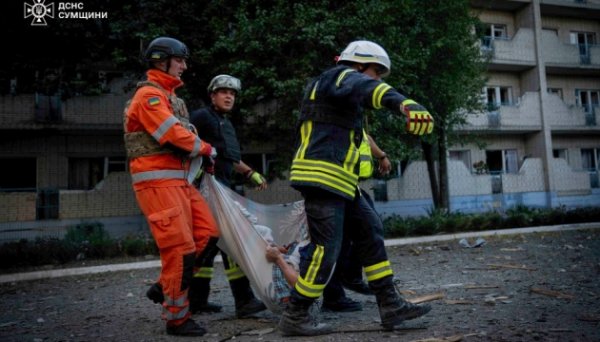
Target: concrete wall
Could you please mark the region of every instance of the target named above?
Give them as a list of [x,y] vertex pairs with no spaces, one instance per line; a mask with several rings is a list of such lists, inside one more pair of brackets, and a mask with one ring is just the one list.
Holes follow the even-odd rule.
[[63,113],[63,122],[70,123],[76,123],[93,125],[96,124],[123,124],[123,113],[125,104],[130,97],[126,95],[104,95],[102,96],[72,97],[62,103]]
[[503,193],[515,193],[538,192],[544,192],[543,170],[541,158],[529,158],[524,160],[517,174],[502,174],[502,185]]
[[125,172],[115,172],[110,174],[92,190],[87,191],[81,190],[66,190],[60,191],[60,210],[59,215],[60,219],[81,218],[106,217],[138,215],[141,214],[131,187],[131,178],[129,174]]
[[501,61],[506,60],[516,64],[535,64],[535,51],[531,47],[534,43],[534,36],[533,29],[529,28],[520,28],[511,39],[507,40],[497,39],[493,41],[494,54],[492,59],[495,61]]
[[476,12],[481,22],[488,24],[497,24],[506,25],[507,29],[507,34],[509,38],[514,36],[516,31],[517,31],[515,21],[514,15],[509,12],[505,12],[485,10],[479,10]]

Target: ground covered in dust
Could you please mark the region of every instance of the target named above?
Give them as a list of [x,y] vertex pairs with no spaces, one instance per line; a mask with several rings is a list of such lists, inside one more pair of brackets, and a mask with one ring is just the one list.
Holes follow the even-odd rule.
[[[351,297],[364,303],[364,311],[351,313],[319,313],[320,319],[335,326],[338,332],[320,337],[292,337],[285,340],[310,341],[379,341],[383,340],[430,341],[600,341],[600,230],[582,230],[557,233],[533,234],[486,238],[486,244],[478,248],[465,248],[455,241],[387,248],[401,290],[407,298],[415,300],[437,298],[430,302],[434,309],[425,317],[407,322],[404,329],[388,333],[379,329],[377,308],[373,297],[348,292]],[[160,317],[160,307],[146,299],[145,292],[158,274],[158,268],[97,274],[0,284],[0,341],[228,341],[275,341],[284,339],[276,328],[278,317],[268,311],[249,319],[235,319],[233,301],[220,264],[216,265],[211,300],[225,305],[223,312],[211,315],[196,315],[195,319],[204,324],[209,333],[202,338],[174,337],[167,335]]]

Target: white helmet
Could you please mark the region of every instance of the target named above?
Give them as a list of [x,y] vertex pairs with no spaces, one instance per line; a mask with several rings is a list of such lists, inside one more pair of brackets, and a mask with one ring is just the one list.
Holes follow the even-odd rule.
[[342,52],[337,62],[348,61],[364,64],[374,63],[383,66],[386,70],[382,77],[389,75],[391,67],[391,63],[387,53],[379,44],[369,41],[362,40],[351,42]]
[[239,79],[229,75],[222,74],[214,77],[210,82],[207,89],[209,94],[217,90],[222,88],[235,90],[238,94],[241,90],[241,82]]

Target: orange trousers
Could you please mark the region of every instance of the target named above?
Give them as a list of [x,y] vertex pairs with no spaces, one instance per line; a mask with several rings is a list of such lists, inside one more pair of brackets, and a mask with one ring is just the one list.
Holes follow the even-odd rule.
[[163,317],[167,322],[167,326],[178,326],[187,320],[191,314],[188,309],[189,304],[187,296],[192,277],[195,258],[204,250],[210,237],[217,237],[219,234],[215,220],[207,203],[196,188],[191,185],[183,186],[161,187],[150,187],[136,191],[136,197],[141,210],[147,219],[150,229],[159,249],[162,267],[159,281],[162,286],[165,299],[163,303]]

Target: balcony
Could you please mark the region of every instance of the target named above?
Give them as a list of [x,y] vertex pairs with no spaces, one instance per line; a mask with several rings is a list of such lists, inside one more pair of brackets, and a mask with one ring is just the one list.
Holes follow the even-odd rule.
[[129,97],[128,95],[106,95],[73,97],[63,101],[57,96],[49,96],[37,94],[14,95],[0,96],[0,129],[40,129],[44,128],[63,129],[108,129],[113,130],[122,128],[124,106]]
[[549,94],[546,99],[547,103],[545,116],[551,127],[553,133],[593,132],[600,132],[600,126],[598,126],[600,110],[597,106],[584,107],[566,104],[558,95]]
[[557,35],[550,31],[542,31],[542,48],[544,52],[544,63],[548,74],[569,75],[596,76],[600,76],[600,45],[582,44],[570,44],[560,41]]
[[521,71],[533,68],[536,64],[535,50],[531,47],[534,46],[534,33],[532,29],[528,28],[520,28],[512,38],[486,37],[483,39],[481,47],[483,53],[491,56],[489,69],[496,71]]
[[478,114],[467,114],[467,124],[461,129],[467,131],[500,131],[510,133],[524,133],[533,132],[541,130],[541,112],[538,92],[528,92],[519,99],[517,103],[504,103],[499,106],[490,106],[486,112]]
[[585,19],[600,20],[600,0],[540,0],[540,8],[542,16],[568,17],[580,19]]

